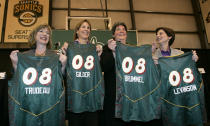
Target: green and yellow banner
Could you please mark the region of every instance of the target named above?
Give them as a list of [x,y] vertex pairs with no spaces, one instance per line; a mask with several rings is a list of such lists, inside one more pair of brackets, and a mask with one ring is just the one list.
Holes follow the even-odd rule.
[[4,42],[7,43],[21,43],[28,42],[28,37],[31,31],[36,27],[41,24],[48,24],[49,18],[49,0],[9,0],[8,5],[7,15],[5,33]]

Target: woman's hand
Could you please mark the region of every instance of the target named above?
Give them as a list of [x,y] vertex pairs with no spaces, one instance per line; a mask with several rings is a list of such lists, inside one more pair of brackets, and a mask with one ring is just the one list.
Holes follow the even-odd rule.
[[195,50],[192,50],[193,56],[192,57],[192,61],[193,59],[196,63],[197,62],[199,58]]
[[65,71],[65,67],[67,62],[67,56],[64,54],[63,53],[59,53],[60,57],[59,55],[59,61],[60,61],[62,65],[62,70],[61,68],[63,75]]
[[96,51],[98,54],[98,56],[102,56],[101,55],[103,51],[103,49],[102,45],[98,44],[96,46]]
[[10,59],[11,59],[14,70],[16,71],[17,67],[18,59],[17,52],[18,54],[19,50],[15,50],[11,52],[10,55]]
[[158,64],[158,59],[160,58],[153,56],[152,57],[152,58],[154,62],[154,64]]
[[68,42],[64,42],[63,46],[61,48],[63,51],[64,49],[65,53],[68,47]]
[[67,61],[66,51],[67,51],[68,46],[68,42],[64,42],[64,43],[60,50],[61,50],[59,54],[59,61],[61,62],[62,66],[62,68],[61,68],[63,75],[65,73],[65,69]]
[[114,52],[115,52],[116,45],[116,41],[112,39],[109,39],[107,43],[108,43],[108,48]]
[[156,53],[155,52],[158,47],[158,43],[156,42],[152,42],[152,53]]

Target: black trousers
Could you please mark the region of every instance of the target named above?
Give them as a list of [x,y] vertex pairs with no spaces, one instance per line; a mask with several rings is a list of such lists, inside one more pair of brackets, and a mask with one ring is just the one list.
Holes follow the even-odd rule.
[[69,123],[69,126],[98,126],[98,112],[88,112],[78,113],[74,113],[70,112],[69,115],[68,119]]

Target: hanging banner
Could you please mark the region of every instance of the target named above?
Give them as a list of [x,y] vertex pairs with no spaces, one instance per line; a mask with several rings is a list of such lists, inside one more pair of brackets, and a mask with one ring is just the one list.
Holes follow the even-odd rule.
[[5,0],[1,0],[0,3],[0,43],[1,41],[2,30],[3,22],[4,12],[5,4]]
[[200,4],[202,13],[205,26],[207,36],[208,40],[208,43],[210,43],[210,0],[200,0]]
[[31,31],[36,27],[41,24],[48,24],[49,16],[49,0],[9,0],[8,7],[5,32],[4,42],[7,43],[21,43],[28,42],[28,37]]

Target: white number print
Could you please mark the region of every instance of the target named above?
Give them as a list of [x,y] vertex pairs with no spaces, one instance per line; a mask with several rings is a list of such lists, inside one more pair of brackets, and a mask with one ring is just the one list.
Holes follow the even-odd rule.
[[135,68],[136,72],[139,74],[143,74],[145,71],[145,64],[146,62],[144,58],[140,58],[137,62],[137,64]]
[[[170,71],[169,77],[169,81],[172,86],[178,86],[181,82],[181,75],[176,71],[172,71],[171,73]],[[192,83],[194,80],[194,76],[191,69],[189,68],[185,68],[183,71],[183,81],[186,83]]]
[[124,59],[122,63],[122,68],[125,73],[128,74],[132,71],[133,67],[133,62],[132,58],[128,57],[124,58]]
[[22,78],[24,83],[27,85],[31,85],[34,84],[37,79],[38,74],[35,68],[31,67],[30,67],[26,69],[23,74],[23,78]]
[[[28,85],[32,85],[36,82],[38,77],[38,73],[36,69],[32,67],[27,68],[25,71],[24,71],[22,79],[23,79],[24,84]],[[43,85],[47,85],[51,82],[52,76],[51,78],[52,74],[52,70],[49,68],[45,68],[42,72],[42,74],[39,79],[39,82]]]
[[178,86],[179,85],[181,81],[181,77],[179,73],[176,71],[172,71],[169,76],[169,81],[172,86]]
[[39,82],[43,85],[47,85],[52,82],[51,81],[52,70],[49,68],[45,68],[42,72],[42,74],[39,79]]
[[[125,57],[122,62],[122,68],[125,73],[128,74],[133,70],[134,64],[134,63],[131,57]],[[140,58],[139,60],[138,58],[137,65],[136,64],[135,69],[136,73],[141,74],[142,74],[146,71],[145,64],[146,66],[146,62],[144,58]]]
[[94,57],[90,55],[90,56],[87,57],[86,60],[84,67],[88,70],[89,70],[93,69],[94,65]]
[[84,64],[83,59],[80,55],[76,55],[73,59],[72,61],[72,65],[74,69],[78,70],[82,68],[83,64]]
[[84,65],[85,69],[89,70],[93,69],[94,65],[94,60],[95,60],[93,56],[89,55],[89,57],[88,55],[85,62],[85,64],[83,59],[82,56],[78,55],[74,56],[74,57],[72,61],[72,67],[77,70],[81,69]]
[[183,81],[186,83],[192,83],[194,81],[194,77],[191,69],[189,68],[185,68],[183,72],[184,76],[183,77]]

